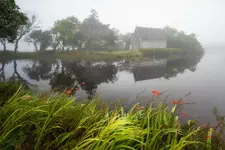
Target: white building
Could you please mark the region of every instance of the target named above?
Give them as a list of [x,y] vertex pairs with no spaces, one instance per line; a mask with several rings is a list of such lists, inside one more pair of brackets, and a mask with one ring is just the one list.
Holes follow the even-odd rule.
[[131,40],[132,49],[140,49],[157,48],[166,48],[167,46],[167,41],[165,32],[161,29],[157,28],[137,27],[136,27]]

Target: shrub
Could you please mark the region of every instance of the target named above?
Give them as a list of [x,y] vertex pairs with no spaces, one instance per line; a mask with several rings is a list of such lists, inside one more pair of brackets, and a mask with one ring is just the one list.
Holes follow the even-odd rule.
[[9,99],[16,93],[20,86],[20,83],[19,82],[9,81],[7,82],[0,82],[0,107],[4,105],[7,101]]
[[158,55],[163,56],[168,56],[176,54],[183,54],[183,51],[179,48],[153,48],[151,49],[142,49],[138,50],[142,53],[144,54],[142,55],[149,55],[158,56],[156,55],[160,56]]
[[[199,127],[195,121],[190,121],[183,127],[179,122],[179,117],[176,113],[178,106],[176,104],[170,112],[167,105],[163,104],[159,104],[156,108],[152,105],[144,107],[137,104],[132,107],[129,111],[125,112],[123,107],[117,107],[111,110],[108,107],[94,99],[86,103],[78,103],[74,98],[67,95],[58,95],[54,94],[46,97],[42,97],[26,94],[19,97],[18,92],[0,111],[0,149],[21,149],[25,150],[34,149],[70,149],[111,150],[118,149],[147,150],[152,149],[156,150],[161,149],[172,149],[176,150],[187,149],[209,150],[213,145],[211,142],[211,138],[214,132],[211,128]],[[217,149],[221,149],[221,145],[216,147]],[[206,141],[205,136],[210,137]],[[222,144],[224,140],[219,139]]]

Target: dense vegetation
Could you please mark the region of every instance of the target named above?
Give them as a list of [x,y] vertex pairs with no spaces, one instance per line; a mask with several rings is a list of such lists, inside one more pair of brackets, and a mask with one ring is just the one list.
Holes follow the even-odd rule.
[[[18,8],[13,0],[6,0],[2,6],[1,4],[1,10],[5,13],[1,13],[1,23],[4,22],[5,24],[1,24],[1,35],[0,40],[3,46],[5,52],[7,49],[6,47],[8,42],[13,42],[15,46],[14,47],[14,52],[17,52],[19,47],[19,42],[23,39],[29,44],[33,45],[36,52],[40,51],[44,51],[48,49],[59,52],[60,51],[85,50],[97,50],[95,51],[103,50],[107,51],[108,50],[112,51],[114,50],[129,49],[131,44],[132,33],[121,34],[117,29],[110,27],[110,25],[102,23],[99,18],[97,11],[93,9],[90,11],[90,15],[86,17],[82,22],[76,16],[70,16],[56,21],[50,30],[43,30],[39,28],[38,22],[37,15],[26,16],[24,13],[19,12]],[[187,34],[183,31],[178,31],[175,29],[170,27],[166,27],[162,29],[166,32],[167,38],[167,48],[179,48],[183,50],[186,54],[194,54],[198,53],[201,54],[203,53],[203,49],[201,45],[197,39],[195,34]],[[11,31],[13,27],[13,38],[8,38],[6,31]],[[5,25],[11,20],[7,20],[8,16],[12,20],[11,24],[16,25],[16,27],[7,26]],[[163,50],[161,52],[158,48],[158,53],[168,53]],[[9,14],[7,10],[13,11],[14,13]],[[8,30],[6,30],[6,27],[9,27]],[[14,21],[18,19],[21,21]],[[15,15],[17,17],[15,20]]]
[[177,31],[176,29],[169,27],[165,27],[164,29],[167,35],[167,47],[170,48],[180,48],[186,53],[189,55],[195,54],[193,55],[199,54],[203,54],[204,52],[203,48],[199,41],[197,39],[195,34],[194,33],[190,34],[187,34],[183,31]]
[[[190,150],[194,149],[205,150],[217,150],[224,149],[225,144],[223,131],[224,121],[218,114],[216,110],[214,111],[218,119],[219,123],[216,127],[210,127],[206,125],[199,126],[195,121],[189,120],[186,124],[182,125],[178,122],[180,117],[187,117],[187,115],[179,111],[180,106],[184,104],[182,100],[177,101],[173,101],[174,107],[170,110],[166,104],[162,103],[156,106],[153,104],[157,101],[161,101],[159,97],[161,93],[157,91],[153,91],[153,100],[150,100],[149,106],[141,106],[138,104],[134,105],[130,110],[125,111],[123,107],[116,103],[107,104],[102,101],[95,99],[89,102],[78,103],[72,95],[72,90],[68,90],[63,94],[38,95],[22,94],[18,90],[15,94],[7,96],[7,102],[0,108],[0,149],[21,149],[25,150],[34,149],[79,149],[114,150],[118,149],[146,150],[154,148],[155,150],[162,149],[178,150],[186,149]],[[221,132],[217,132],[218,128]]]

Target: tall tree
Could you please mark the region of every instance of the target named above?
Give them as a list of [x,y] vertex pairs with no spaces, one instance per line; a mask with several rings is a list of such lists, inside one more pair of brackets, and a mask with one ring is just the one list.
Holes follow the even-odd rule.
[[23,25],[20,26],[17,32],[17,34],[14,44],[15,42],[14,48],[14,52],[17,52],[18,50],[18,46],[19,42],[22,38],[23,37],[29,33],[33,30],[37,28],[39,28],[37,20],[37,15],[32,15],[28,20],[27,24]]
[[36,51],[42,51],[47,50],[45,49],[52,45],[52,36],[51,31],[47,30],[46,31],[38,30],[34,30],[27,36],[26,36],[25,40],[29,45],[29,43],[33,43],[34,47]]
[[29,35],[25,37],[25,42],[29,43],[27,44],[32,43],[35,49],[35,51],[38,51],[40,48],[40,39],[42,34],[42,30],[33,30]]
[[3,51],[6,51],[6,46],[7,42],[8,42],[12,43],[15,39],[17,34],[17,30],[19,29],[19,26],[24,25],[27,23],[27,16],[23,13],[18,10],[21,9],[17,6],[14,0],[1,0],[0,3],[0,41],[3,46]]
[[194,34],[189,34],[189,35],[182,31],[179,31],[173,28],[167,26],[167,27],[164,28],[164,30],[167,36],[167,47],[170,48],[181,48],[187,54],[192,54],[196,55],[197,53],[202,54],[204,53],[204,51],[200,43],[196,38],[196,35]]
[[14,0],[1,0],[0,3],[0,39],[6,39],[10,42],[12,42],[15,40],[17,33],[17,31],[21,25],[25,25],[27,22],[27,16],[18,9],[20,9],[16,4]]
[[125,49],[130,49],[131,42],[132,34],[133,33],[127,33],[124,35]]
[[103,24],[99,19],[97,11],[93,9],[89,12],[91,13],[82,23],[80,27],[80,30],[84,37],[86,50],[87,49],[104,48],[106,47],[109,48],[115,44],[116,36],[116,32],[114,29],[110,29],[109,26],[109,24]]
[[52,45],[52,38],[51,31],[47,30],[45,31],[43,31],[41,35],[40,42],[40,51],[44,51],[45,50],[50,46]]
[[85,47],[88,49],[92,48],[91,47],[91,43],[97,41],[99,36],[98,36],[100,32],[101,28],[101,24],[98,18],[98,12],[97,14],[96,10],[93,9],[90,11],[91,13],[83,22],[80,27],[80,30],[84,36],[85,40]]
[[71,16],[61,20],[56,21],[52,29],[53,34],[56,36],[53,36],[57,38],[56,42],[60,41],[60,43],[62,46],[62,50],[64,50],[65,46],[71,46],[73,43],[73,41],[75,37],[75,33],[77,32],[79,25],[80,24],[78,19],[76,17],[72,16]]

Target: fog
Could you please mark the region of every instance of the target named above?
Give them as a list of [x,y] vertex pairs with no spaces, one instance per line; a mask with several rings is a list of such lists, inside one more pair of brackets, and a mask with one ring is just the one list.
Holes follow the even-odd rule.
[[[50,29],[56,20],[64,18],[73,15],[81,21],[90,14],[90,10],[94,9],[98,12],[99,18],[102,22],[118,29],[122,33],[133,32],[136,26],[141,26],[161,28],[161,27],[170,26],[189,33],[195,33],[203,46],[215,45],[216,46],[224,43],[225,35],[225,0],[152,0],[114,0],[112,1],[100,0],[33,0],[16,0],[16,2],[23,12],[38,14],[41,28],[44,29]],[[27,44],[20,42],[20,49],[27,49]]]

